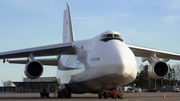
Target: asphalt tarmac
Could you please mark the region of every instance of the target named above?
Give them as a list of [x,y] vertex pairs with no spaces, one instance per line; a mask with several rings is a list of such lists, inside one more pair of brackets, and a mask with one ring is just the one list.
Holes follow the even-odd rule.
[[0,93],[0,101],[36,101],[34,100],[41,101],[103,101],[101,100],[106,101],[113,100],[113,101],[117,100],[128,101],[180,101],[180,93],[172,92],[166,92],[165,94],[165,98],[163,98],[163,94],[162,92],[160,92],[155,93],[124,93],[124,98],[122,99],[114,99],[110,98],[106,99],[98,99],[97,94],[88,94],[90,93],[82,94],[72,94],[72,98],[56,98],[57,94],[53,93],[50,94],[50,98],[41,98],[39,93]]

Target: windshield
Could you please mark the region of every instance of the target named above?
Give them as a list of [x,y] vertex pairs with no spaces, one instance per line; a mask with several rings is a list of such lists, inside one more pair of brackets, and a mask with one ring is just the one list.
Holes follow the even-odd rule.
[[102,35],[100,40],[106,42],[110,40],[115,40],[113,39],[119,40],[123,42],[123,41],[119,34],[105,34],[103,35]]

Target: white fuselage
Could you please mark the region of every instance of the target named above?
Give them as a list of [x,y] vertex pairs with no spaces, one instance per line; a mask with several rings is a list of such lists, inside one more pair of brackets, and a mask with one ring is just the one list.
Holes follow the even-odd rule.
[[137,73],[137,62],[135,57],[131,50],[128,47],[123,41],[124,40],[119,40],[114,38],[108,37],[110,38],[102,38],[103,35],[111,34],[115,36],[114,34],[118,34],[120,36],[118,32],[112,31],[108,31],[103,33],[92,39],[91,39],[80,41],[73,42],[73,46],[76,50],[77,55],[67,55],[63,56],[59,59],[59,63],[57,71],[57,81],[58,79],[60,84],[61,84],[60,80],[63,75],[70,75],[71,79],[68,85],[72,90],[72,92],[77,93],[84,93],[88,92],[95,93],[103,89],[112,89],[119,86],[127,84],[135,80]]

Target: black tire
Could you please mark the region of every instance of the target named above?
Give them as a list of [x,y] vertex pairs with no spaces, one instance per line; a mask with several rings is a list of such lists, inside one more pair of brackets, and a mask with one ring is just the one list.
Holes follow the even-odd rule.
[[116,99],[115,95],[111,95],[112,99]]
[[102,99],[102,92],[99,92],[98,94],[98,98],[101,99]]
[[122,99],[122,96],[118,96],[118,99]]
[[108,97],[108,93],[106,92],[104,92],[104,98],[107,99]]
[[63,93],[62,89],[61,91],[58,91],[58,98],[62,98],[63,94]]
[[67,98],[71,98],[71,91],[67,91],[67,96],[66,94]]
[[64,89],[59,91],[58,92],[58,98],[63,98],[63,97],[67,98],[71,98],[71,91],[69,91]]
[[121,95],[120,98],[121,99],[123,99]]
[[111,98],[114,99],[114,95],[111,95]]

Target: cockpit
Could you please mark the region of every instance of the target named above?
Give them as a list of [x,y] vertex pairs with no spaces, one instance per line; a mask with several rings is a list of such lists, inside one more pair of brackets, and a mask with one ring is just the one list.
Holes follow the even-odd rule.
[[121,37],[119,34],[104,34],[102,35],[100,40],[106,42],[110,40],[118,40],[123,42],[122,38]]

